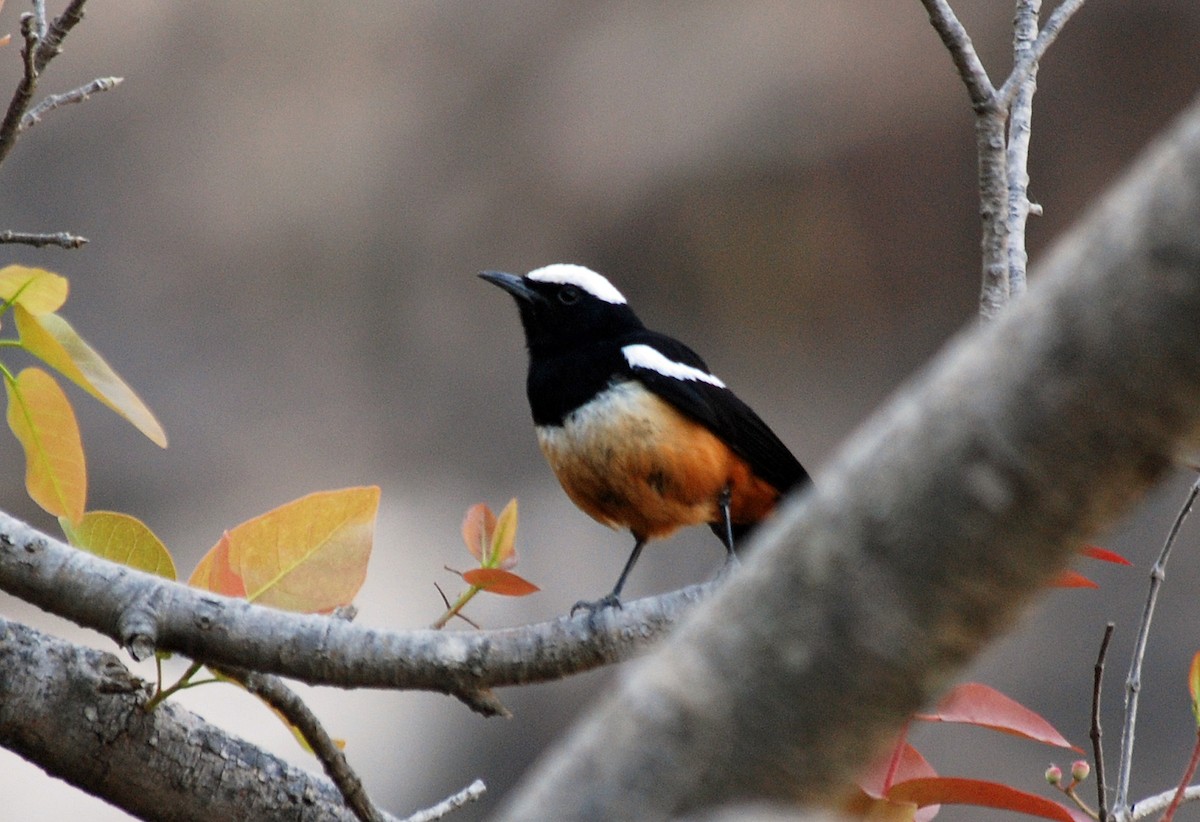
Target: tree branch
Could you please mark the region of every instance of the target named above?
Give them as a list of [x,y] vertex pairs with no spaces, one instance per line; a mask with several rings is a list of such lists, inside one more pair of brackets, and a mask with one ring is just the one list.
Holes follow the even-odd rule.
[[210,724],[175,704],[168,703],[151,712],[145,712],[146,691],[113,655],[74,645],[0,617],[0,744],[58,777],[145,820],[194,820],[235,819],[354,822],[355,818],[334,786]]
[[361,780],[351,767],[345,755],[325,730],[317,718],[304,702],[277,677],[236,668],[220,668],[220,673],[233,679],[273,708],[298,730],[321,763],[327,775],[338,789],[346,803],[361,822],[396,822],[395,818],[377,808],[367,794]]
[[844,796],[856,774],[891,741],[907,717],[941,691],[987,643],[1010,625],[1088,537],[1110,524],[1171,468],[1171,456],[1181,444],[1200,444],[1200,157],[1200,108],[1198,104],[1056,248],[1043,265],[1037,288],[997,318],[956,342],[855,434],[802,499],[794,500],[761,530],[742,570],[686,619],[655,653],[635,664],[565,741],[549,751],[507,808],[503,819],[663,819],[743,799],[831,805]]
[[320,686],[424,689],[455,695],[476,709],[498,711],[485,693],[487,688],[556,679],[627,658],[662,635],[688,606],[709,593],[713,583],[625,604],[624,608],[505,630],[449,632],[426,629],[398,632],[376,630],[329,617],[288,613],[209,593],[115,564],[66,545],[0,512],[0,588],[37,606],[115,639],[137,659],[146,659],[156,650],[167,650],[218,666],[233,666],[284,676]]

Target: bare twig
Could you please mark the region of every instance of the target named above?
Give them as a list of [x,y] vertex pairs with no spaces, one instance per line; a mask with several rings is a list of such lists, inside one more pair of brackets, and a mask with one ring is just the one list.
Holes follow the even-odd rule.
[[1100,713],[1102,685],[1105,661],[1109,645],[1115,629],[1115,623],[1107,623],[1094,668],[1091,726],[1090,736],[1093,746],[1097,789],[1098,795],[1097,817],[1100,822],[1107,822],[1108,816]]
[[968,34],[946,0],[922,0],[931,22],[950,54],[960,75],[967,87],[972,103],[977,107],[987,105],[995,95],[995,90]]
[[40,36],[40,43],[37,49],[35,67],[39,73],[48,62],[61,52],[61,45],[67,34],[83,19],[86,0],[71,0],[66,9],[48,25],[43,35]]
[[221,673],[237,681],[285,717],[301,734],[321,763],[326,773],[344,797],[348,805],[362,822],[388,822],[394,818],[378,809],[368,797],[360,779],[350,766],[344,754],[324,729],[317,718],[302,700],[277,677],[235,668],[221,668]]
[[1083,4],[1085,0],[1066,0],[1054,10],[1028,53],[1023,56],[1017,55],[1012,72],[1001,87],[996,93],[999,101],[1002,105],[1008,105],[1029,72],[1036,71],[1037,64],[1056,39],[1067,22]]
[[1165,577],[1165,568],[1177,536],[1195,501],[1200,492],[1200,477],[1193,484],[1171,528],[1160,553],[1151,570],[1149,592],[1136,637],[1133,656],[1126,684],[1125,707],[1114,811],[1118,819],[1124,818],[1129,807],[1128,796],[1143,661],[1158,595]]
[[33,14],[24,14],[21,19],[21,30],[25,45],[22,51],[24,70],[4,117],[0,124],[0,164],[6,158],[15,144],[19,131],[21,120],[29,105],[36,87],[39,70],[37,66],[37,54],[41,40],[37,31],[37,23]]
[[406,818],[403,822],[433,822],[444,817],[467,804],[478,800],[487,790],[483,780],[477,779],[470,785],[435,805],[429,808],[418,812]]
[[32,4],[33,8],[33,12],[37,27],[37,31],[39,38],[45,38],[48,28],[45,0],[33,0]]
[[[1178,789],[1172,789],[1138,801],[1130,810],[1128,818],[1133,822],[1137,822],[1164,811],[1170,804]],[[1184,790],[1182,802],[1192,802],[1200,799],[1200,785],[1191,785]]]
[[74,235],[67,232],[45,233],[33,233],[7,230],[0,232],[0,244],[23,244],[37,247],[56,246],[66,249],[77,249],[89,242],[87,238],[79,235]]
[[104,77],[95,79],[89,83],[65,93],[49,96],[28,111],[22,116],[18,128],[19,134],[40,123],[42,118],[49,112],[68,104],[85,102],[94,94],[110,90],[122,83],[124,78],[118,77]]
[[1014,68],[998,91],[991,82],[966,31],[946,0],[921,0],[965,84],[976,116],[976,141],[980,195],[982,276],[979,312],[984,319],[993,319],[1013,297],[1024,293],[1027,257],[1024,236],[1027,215],[1041,210],[1029,203],[1027,163],[1029,128],[1038,61],[1070,17],[1082,4],[1082,0],[1069,0],[1055,10],[1042,34],[1037,33],[1041,0],[1017,0],[1014,28]]
[[[1026,225],[1031,206],[1028,196],[1028,157],[1032,115],[1032,102],[1036,89],[1037,63],[1032,62],[1024,80],[1017,85],[1017,91],[1010,106],[1006,160],[1008,213],[1007,220],[1009,297],[1018,297],[1025,292],[1028,257],[1025,240]],[[1017,0],[1017,10],[1014,23],[1014,63],[1018,64],[1027,59],[1038,34],[1038,18],[1042,0]]]

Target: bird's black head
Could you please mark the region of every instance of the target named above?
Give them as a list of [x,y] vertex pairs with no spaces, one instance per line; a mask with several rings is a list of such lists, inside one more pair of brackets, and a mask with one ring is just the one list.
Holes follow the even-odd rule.
[[570,264],[554,264],[532,271],[523,277],[496,271],[483,271],[479,276],[509,292],[517,302],[529,349],[532,354],[560,353],[576,346],[610,338],[643,326],[627,304],[622,294],[603,276],[582,266]]

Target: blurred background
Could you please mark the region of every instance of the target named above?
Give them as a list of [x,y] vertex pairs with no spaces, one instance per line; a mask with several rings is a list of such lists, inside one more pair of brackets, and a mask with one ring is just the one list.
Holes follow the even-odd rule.
[[[427,626],[443,609],[433,583],[460,590],[443,565],[468,566],[458,527],[468,505],[520,497],[520,571],[544,589],[526,600],[476,599],[468,613],[489,628],[551,618],[610,587],[630,544],[580,514],[560,491],[537,449],[524,397],[525,352],[513,304],[473,275],[484,267],[522,272],[555,260],[583,263],[608,274],[649,324],[692,343],[816,473],[845,436],[975,314],[979,266],[972,117],[965,92],[919,4],[760,0],[664,4],[552,2],[160,3],[94,3],[42,80],[38,97],[112,74],[127,78],[121,88],[52,115],[23,138],[0,172],[0,229],[79,232],[92,241],[82,252],[0,246],[0,261],[42,266],[69,276],[73,293],[63,312],[143,396],[169,431],[172,447],[162,452],[101,406],[75,390],[91,476],[90,508],[123,510],[145,519],[172,548],[185,575],[225,528],[315,489],[379,483],[384,498],[369,579],[359,599],[361,622],[398,629]],[[1188,102],[1200,84],[1200,6],[1190,0],[1093,0],[1076,16],[1042,64],[1035,104],[1031,196],[1046,209],[1028,232],[1036,283],[1036,257]],[[483,720],[453,700],[428,694],[306,691],[382,806],[403,817],[482,777],[491,788],[483,803],[453,818],[481,819],[616,673],[610,669],[556,684],[500,691],[515,719]],[[1104,711],[1108,751],[1116,752],[1123,681],[1151,562],[1191,479],[1180,473],[1102,544],[1132,558],[1134,570],[1080,563],[1101,591],[1056,591],[970,673],[1041,712],[1067,736],[1086,747],[1092,670],[1105,621],[1116,621]],[[1184,678],[1197,642],[1200,529],[1192,522],[1183,531],[1149,646],[1134,784],[1137,796],[1168,789],[1180,777],[1195,735]],[[1048,760],[1067,766],[1076,755],[972,729],[941,727],[919,732],[917,743],[942,773],[1000,779],[1038,793]],[[0,750],[0,791],[7,819],[115,820],[127,817]],[[648,550],[627,590],[635,598],[707,578],[721,565],[722,547],[703,528]],[[206,687],[181,696],[187,706],[310,768],[316,768],[266,710],[232,687]],[[1012,3],[954,2],[997,84],[1008,68]],[[25,498],[18,444],[0,435],[0,507],[53,533],[54,524]],[[0,595],[0,614],[109,650],[111,643]],[[21,64],[16,41],[0,51],[0,89],[14,89]],[[0,31],[18,35],[23,3],[11,0],[0,14]],[[946,809],[945,819],[1011,818]]]

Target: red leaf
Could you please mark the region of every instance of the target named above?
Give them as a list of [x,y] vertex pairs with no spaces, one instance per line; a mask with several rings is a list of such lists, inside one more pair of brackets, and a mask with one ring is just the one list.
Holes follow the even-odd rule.
[[962,804],[1013,811],[1063,822],[1076,822],[1067,808],[1060,804],[1036,795],[1020,791],[1003,784],[971,779],[943,777],[930,777],[914,779],[895,785],[886,797],[892,802],[914,802],[919,806],[947,804]]
[[537,592],[539,588],[521,577],[508,571],[497,568],[478,568],[468,570],[462,573],[463,579],[469,584],[492,593],[507,596],[523,596]]
[[[898,765],[892,777],[893,784],[917,778],[933,777],[938,775],[933,768],[915,748],[904,741]],[[869,796],[876,799],[883,798],[885,794],[885,784],[895,751],[894,747],[887,755],[878,759],[858,780],[859,787]]]
[[1051,745],[1081,751],[1062,736],[1052,725],[1039,715],[996,690],[980,683],[965,683],[954,688],[942,699],[933,714],[917,714],[916,718],[927,721],[966,723],[1001,731]]
[[1099,588],[1099,585],[1075,571],[1071,570],[1067,570],[1049,584],[1052,587],[1065,588],[1090,588],[1094,589]]
[[1120,565],[1130,566],[1133,564],[1121,555],[1115,552],[1095,546],[1087,545],[1082,548],[1080,552],[1083,556],[1093,559]]

